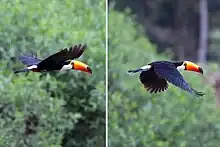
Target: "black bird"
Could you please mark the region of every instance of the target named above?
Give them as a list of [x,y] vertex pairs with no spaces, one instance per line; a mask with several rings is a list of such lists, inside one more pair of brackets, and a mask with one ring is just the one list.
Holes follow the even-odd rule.
[[139,77],[142,84],[143,84],[147,91],[151,93],[155,93],[160,92],[167,90],[168,86],[168,82],[169,82],[178,87],[188,92],[189,93],[194,94],[198,96],[202,96],[206,93],[201,92],[197,92],[197,91],[190,87],[178,70],[180,69],[197,72],[203,74],[203,72],[202,68],[197,65],[196,64],[189,61],[176,62],[164,61],[157,61],[151,63],[147,65],[134,70],[129,70],[128,73],[136,73],[141,72]]
[[26,68],[19,70],[14,71],[15,74],[21,72],[25,72],[29,71],[38,72],[57,71],[72,70],[70,69],[83,71],[92,74],[92,69],[87,65],[79,61],[73,60],[76,58],[80,57],[83,53],[85,50],[87,46],[85,45],[80,44],[78,45],[74,45],[68,48],[65,48],[58,52],[50,56],[43,60],[39,59],[35,56],[31,55],[20,55],[19,58],[22,63],[28,66]]

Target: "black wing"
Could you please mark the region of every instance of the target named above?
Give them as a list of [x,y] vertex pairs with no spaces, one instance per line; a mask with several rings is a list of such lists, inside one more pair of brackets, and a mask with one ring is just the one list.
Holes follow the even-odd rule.
[[63,49],[60,51],[52,55],[45,59],[41,62],[38,64],[38,68],[42,70],[46,69],[47,70],[56,70],[62,68],[64,62],[68,60],[72,60],[81,56],[85,50],[87,46],[86,45],[78,44],[80,45],[75,45],[70,47],[70,48],[66,49],[68,48]]
[[24,64],[28,66],[35,65],[36,65],[40,62],[42,61],[35,56],[33,55],[20,55],[19,58],[20,61]]
[[153,70],[153,68],[152,68],[147,71],[142,71],[139,78],[140,78],[141,83],[145,85],[144,86],[148,92],[149,91],[151,93],[155,93],[159,92],[164,91],[168,88],[168,84],[166,80],[162,78],[161,78],[158,76],[157,75]]
[[187,82],[185,81],[183,77],[176,68],[175,65],[168,63],[157,63],[159,64],[154,64],[154,69],[158,76],[165,79],[169,82],[178,87],[192,94],[197,94],[195,95],[200,96],[204,95],[204,93],[195,91],[195,90],[191,88]]

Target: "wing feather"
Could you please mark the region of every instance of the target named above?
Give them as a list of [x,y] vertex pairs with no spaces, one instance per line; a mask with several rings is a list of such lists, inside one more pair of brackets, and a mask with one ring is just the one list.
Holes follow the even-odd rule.
[[64,62],[68,60],[72,60],[81,56],[85,50],[87,46],[87,45],[83,44],[85,45],[80,44],[79,45],[75,45],[70,47],[71,48],[65,48],[58,52],[52,55],[45,59],[41,62],[38,64],[38,68],[42,69],[49,68],[51,68],[48,70],[53,70],[57,68],[61,68],[62,67]]
[[166,80],[162,78],[158,78],[160,77],[154,72],[152,68],[147,71],[142,71],[139,78],[140,78],[141,83],[144,84],[145,89],[151,93],[155,93],[159,92],[164,91],[168,88],[168,84]]
[[40,62],[42,61],[35,56],[33,55],[20,55],[19,58],[20,61],[24,64],[28,66],[35,65],[36,65]]
[[176,68],[173,64],[165,63],[161,64],[154,64],[154,69],[158,76],[163,78],[167,80],[167,81],[180,88],[188,92],[189,93],[194,94],[200,96],[204,95],[204,93],[195,91],[195,90],[191,88],[187,82],[185,81],[183,77]]

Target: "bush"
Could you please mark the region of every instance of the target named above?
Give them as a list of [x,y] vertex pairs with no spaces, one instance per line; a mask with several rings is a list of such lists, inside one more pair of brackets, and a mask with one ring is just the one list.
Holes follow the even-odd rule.
[[[87,0],[78,1],[76,0],[66,0],[62,1],[58,0],[47,1],[41,0],[36,1],[22,0],[2,0],[0,8],[0,14],[1,18],[0,25],[0,63],[1,73],[0,92],[1,98],[0,109],[1,113],[0,120],[1,133],[0,138],[0,146],[63,146],[67,147],[72,146],[102,146],[105,142],[105,85],[105,23],[105,6],[104,1],[95,0],[91,2]],[[18,60],[18,55],[22,53],[36,53],[42,58],[54,53],[65,47],[80,43],[86,43],[88,48],[80,59],[78,59],[90,65],[93,70],[93,75],[91,76],[85,73],[71,72],[54,73],[46,74],[33,73],[14,75],[12,70],[24,67]]]

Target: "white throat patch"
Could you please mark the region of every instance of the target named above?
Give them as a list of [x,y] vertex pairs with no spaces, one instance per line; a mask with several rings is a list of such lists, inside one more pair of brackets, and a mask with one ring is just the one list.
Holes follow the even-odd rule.
[[185,70],[185,66],[183,65],[179,66],[178,65],[177,70]]
[[70,64],[66,65],[64,65],[60,71],[72,70],[70,69],[72,69],[72,65]]

